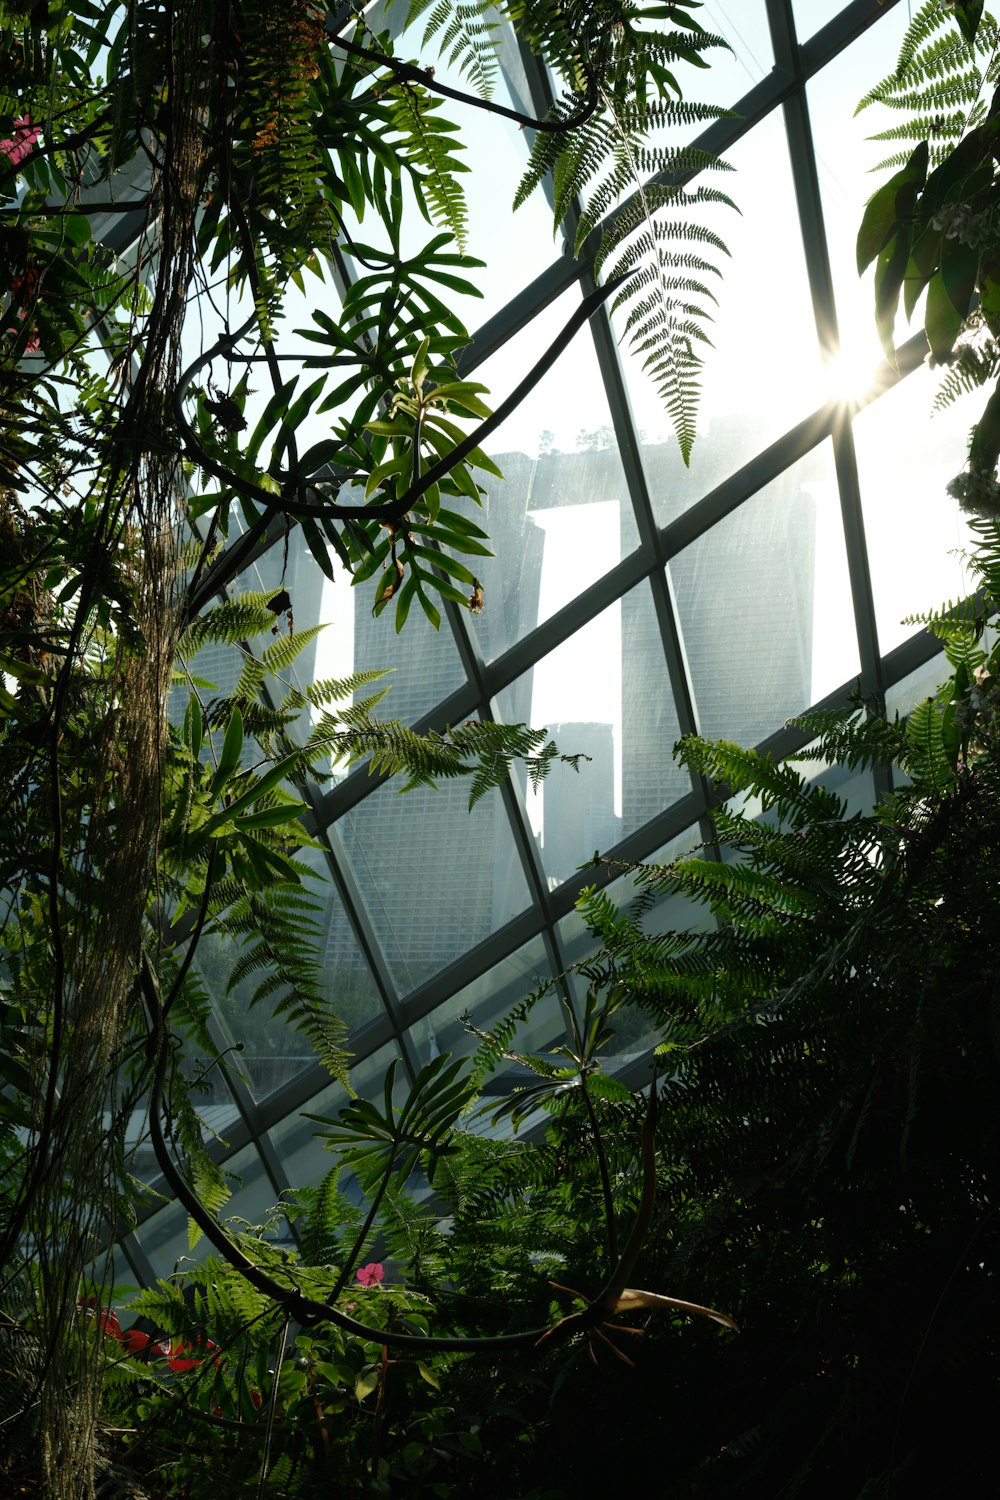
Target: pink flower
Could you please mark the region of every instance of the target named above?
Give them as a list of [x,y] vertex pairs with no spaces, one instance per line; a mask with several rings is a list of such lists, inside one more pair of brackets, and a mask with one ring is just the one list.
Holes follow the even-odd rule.
[[384,1278],[384,1269],[381,1263],[370,1263],[356,1271],[356,1278],[362,1286],[369,1287],[382,1282]]
[[30,113],[14,121],[14,135],[12,139],[0,140],[0,153],[7,157],[12,166],[16,168],[31,153],[40,137],[41,133],[40,127],[32,123]]

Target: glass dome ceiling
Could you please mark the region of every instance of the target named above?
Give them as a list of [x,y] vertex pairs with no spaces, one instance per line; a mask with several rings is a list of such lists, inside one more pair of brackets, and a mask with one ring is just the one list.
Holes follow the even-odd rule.
[[[901,623],[905,615],[968,592],[959,555],[966,528],[943,486],[961,464],[970,417],[960,403],[930,423],[934,381],[924,366],[922,335],[902,346],[899,375],[883,364],[871,313],[871,287],[855,275],[854,241],[877,153],[865,139],[877,125],[852,118],[856,100],[894,65],[908,7],[869,0],[706,0],[700,20],[732,45],[705,76],[705,91],[733,110],[699,139],[732,163],[741,217],[725,222],[729,248],[692,463],[686,470],[653,391],[603,308],[489,445],[505,479],[490,480],[483,510],[495,557],[483,560],[484,613],[477,617],[447,606],[439,633],[415,613],[396,637],[389,612],[374,620],[343,577],[324,579],[298,531],[272,539],[247,567],[235,541],[212,575],[214,590],[287,589],[297,628],[325,626],[296,662],[300,680],[391,667],[387,714],[424,729],[480,718],[547,726],[562,751],[587,755],[578,773],[560,766],[536,795],[519,774],[468,812],[461,783],[400,795],[361,766],[313,790],[311,812],[326,991],[350,1027],[355,1089],[379,1087],[393,1058],[410,1074],[438,1052],[472,1050],[462,1015],[483,1029],[544,977],[570,987],[589,940],[573,904],[585,884],[626,891],[629,861],[672,858],[707,838],[711,791],[672,761],[673,742],[692,730],[786,754],[803,743],[789,716],[861,694],[903,711],[943,677],[931,638]],[[593,285],[588,268],[554,240],[540,197],[509,219],[507,209],[528,153],[525,135],[492,118],[468,129],[470,252],[488,261],[484,303],[459,310],[475,333],[462,364],[500,403]],[[220,1001],[210,1030],[220,1053],[242,1043],[239,1071],[214,1069],[202,1116],[218,1138],[211,1149],[238,1184],[226,1212],[259,1222],[287,1189],[317,1180],[330,1163],[303,1112],[331,1114],[346,1097],[290,1029],[242,1003],[240,992]],[[120,1280],[166,1275],[188,1246],[181,1207],[159,1199],[121,1243]],[[543,114],[547,80],[510,45],[502,58],[509,97]],[[205,650],[195,666],[223,692],[236,680],[230,656]],[[558,1006],[533,1012],[532,1048],[557,1040]],[[705,919],[674,900],[658,916],[664,926]],[[643,1036],[621,1041],[623,1074],[641,1064]],[[861,806],[880,788],[859,772],[846,791]],[[156,1186],[156,1166],[139,1143],[139,1163]],[[211,981],[212,948],[198,960]]]

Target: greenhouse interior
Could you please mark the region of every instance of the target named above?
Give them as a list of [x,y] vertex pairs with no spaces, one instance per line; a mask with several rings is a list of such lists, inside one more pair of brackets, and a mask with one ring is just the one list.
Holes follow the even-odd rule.
[[647,1482],[662,1496],[892,1498],[988,1493],[988,1422],[997,1376],[1000,1005],[1000,648],[990,619],[1000,597],[1000,321],[999,28],[979,0],[713,0],[642,4],[259,0],[0,7],[0,299],[4,888],[0,1015],[0,1482],[11,1496],[461,1496],[553,1500]]

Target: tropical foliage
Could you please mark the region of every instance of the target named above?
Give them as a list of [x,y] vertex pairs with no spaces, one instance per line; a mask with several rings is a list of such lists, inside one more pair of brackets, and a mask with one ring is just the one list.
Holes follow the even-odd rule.
[[[632,332],[646,349],[687,457],[707,289],[690,281],[713,269],[689,248],[720,245],[694,227],[693,210],[723,199],[682,185],[696,167],[646,136],[661,124],[714,113],[682,104],[680,74],[715,45],[687,5],[525,4],[412,8],[408,19],[451,56],[470,87],[452,88],[408,56],[403,8],[323,10],[306,1],[0,6],[0,622],[0,765],[4,779],[0,1139],[4,1450],[10,1482],[42,1471],[50,1495],[90,1495],[110,1314],[102,1287],[110,1226],[131,1222],[143,1188],[132,1175],[130,1123],[147,1117],[160,1171],[203,1232],[284,1315],[370,1341],[383,1326],[350,1318],[330,1293],[217,1225],[229,1189],[204,1144],[195,1058],[214,1056],[205,1025],[212,1001],[196,957],[200,943],[230,957],[226,988],[298,1027],[336,1079],[346,1078],[345,1025],[318,974],[304,817],[324,776],[359,759],[414,786],[467,775],[473,803],[502,782],[515,758],[539,779],[558,753],[544,732],[483,722],[422,735],[373,715],[381,690],[364,675],[294,687],[290,673],[312,632],[296,627],[285,574],[273,594],[239,592],[233,582],[264,547],[297,529],[329,578],[342,566],[401,630],[414,603],[436,627],[443,609],[485,607],[476,561],[489,553],[478,480],[497,471],[482,445],[608,296],[634,298]],[[558,220],[578,214],[578,194],[593,189],[588,225],[604,237],[579,260],[587,294],[553,345],[494,414],[458,364],[468,335],[455,305],[481,294],[462,187],[462,143],[453,111],[510,117],[546,142],[532,179],[559,178]],[[526,111],[490,100],[500,19],[557,83]],[[602,1265],[603,1302],[569,1320],[564,1336],[611,1313],[636,1257],[627,1244]],[[674,175],[615,227],[604,224],[619,195],[656,169]],[[204,648],[237,654],[236,688],[222,691],[198,673]],[[399,1141],[400,1164],[437,1164],[424,1134]],[[453,1126],[439,1102],[402,1116],[419,1131]],[[675,204],[676,221],[649,218]]]
[[[6,281],[0,414],[4,964],[0,1004],[0,1391],[5,1483],[54,1496],[408,1494],[544,1497],[648,1486],[652,1452],[664,1495],[868,1497],[924,1489],[985,1492],[997,1321],[996,941],[1000,834],[1000,654],[987,623],[1000,602],[1000,531],[994,514],[976,522],[979,595],[927,622],[942,640],[952,676],[904,721],[888,721],[873,703],[800,721],[811,748],[784,765],[731,745],[683,740],[677,754],[717,791],[716,842],[665,868],[616,867],[635,897],[621,908],[595,888],[580,903],[595,949],[573,974],[540,986],[471,1045],[313,1122],[331,1152],[331,1171],[255,1225],[223,1220],[231,1185],[206,1147],[194,1058],[213,1055],[199,945],[229,955],[225,987],[296,1026],[341,1085],[349,1080],[345,1026],[319,975],[305,820],[315,786],[359,758],[414,785],[467,776],[473,805],[520,761],[539,779],[559,752],[542,731],[476,722],[425,736],[378,716],[378,673],[295,686],[292,672],[312,633],[294,628],[291,596],[231,590],[257,548],[299,526],[320,568],[343,564],[402,629],[414,602],[436,624],[442,608],[483,608],[475,560],[489,549],[477,517],[489,435],[607,296],[624,299],[626,331],[650,363],[687,457],[717,238],[699,214],[729,199],[689,180],[718,164],[659,144],[651,132],[715,114],[684,102],[677,75],[715,45],[686,5],[411,4],[409,18],[468,82],[468,96],[400,53],[384,14],[271,4],[79,4],[72,9],[2,8],[0,269]],[[975,104],[992,77],[995,26],[975,3],[919,11],[897,74],[872,95],[911,114],[898,139],[915,144],[865,214],[858,260],[876,263],[877,313],[887,343],[899,296],[928,287],[928,338],[943,359],[971,332],[976,294],[992,338],[992,110]],[[512,117],[536,133],[524,191],[548,181],[592,286],[563,332],[497,413],[459,367],[466,333],[452,301],[476,293],[454,105]],[[134,1297],[107,1285],[106,1239],[142,1202],[127,1127],[145,1117],[159,1173],[209,1257]],[[500,19],[550,68],[557,94],[532,115],[497,103]],[[282,358],[290,290],[310,275],[328,300],[303,330],[308,372],[290,377]],[[894,789],[874,810],[848,808],[837,774],[873,766]],[[611,1067],[617,1034],[656,1044],[649,1073],[627,1088]],[[994,396],[973,438],[971,475],[995,484]],[[708,913],[689,930],[657,930],[659,899],[681,897]],[[219,692],[198,671],[205,647],[236,654],[235,688]],[[994,354],[981,344],[961,369],[994,380]],[[552,1048],[523,1042],[523,1024],[542,1015]],[[301,1254],[276,1243],[286,1219],[295,1219]],[[414,251],[412,209],[431,227]]]
[[[875,316],[887,357],[895,361],[894,333],[901,296],[908,319],[925,293],[924,326],[932,362],[949,366],[939,400],[944,405],[976,387],[997,385],[1000,329],[1000,223],[996,211],[997,169],[995,150],[1000,102],[1000,32],[981,2],[949,5],[931,0],[919,9],[908,28],[895,71],[865,95],[858,110],[877,104],[898,112],[902,119],[874,137],[895,147],[882,166],[898,169],[870,200],[857,238],[858,271],[875,263]],[[1000,512],[997,466],[1000,455],[1000,392],[995,387],[972,435],[967,469],[953,481],[949,491],[973,514],[995,516]]]

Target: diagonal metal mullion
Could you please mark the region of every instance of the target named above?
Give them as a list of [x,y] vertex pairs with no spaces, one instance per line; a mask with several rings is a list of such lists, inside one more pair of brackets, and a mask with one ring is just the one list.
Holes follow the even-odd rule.
[[[787,140],[818,338],[824,359],[840,349],[835,298],[801,55],[796,38],[790,0],[766,0],[776,60],[796,76],[800,87],[784,103]],[[851,423],[844,408],[836,409],[831,431],[843,522],[860,663],[862,693],[884,703],[884,687],[879,650],[875,606],[866,541],[859,479]],[[876,789],[880,792],[889,790],[884,776]]]
[[[609,313],[603,306],[590,322],[597,357],[607,395],[621,460],[640,538],[640,552],[654,563],[646,574],[650,584],[666,669],[681,735],[698,733],[699,725],[694,684],[687,658],[676,599],[661,546],[642,459],[641,449]],[[595,284],[589,271],[584,278],[584,291],[590,291]],[[707,782],[700,790],[707,797]]]

